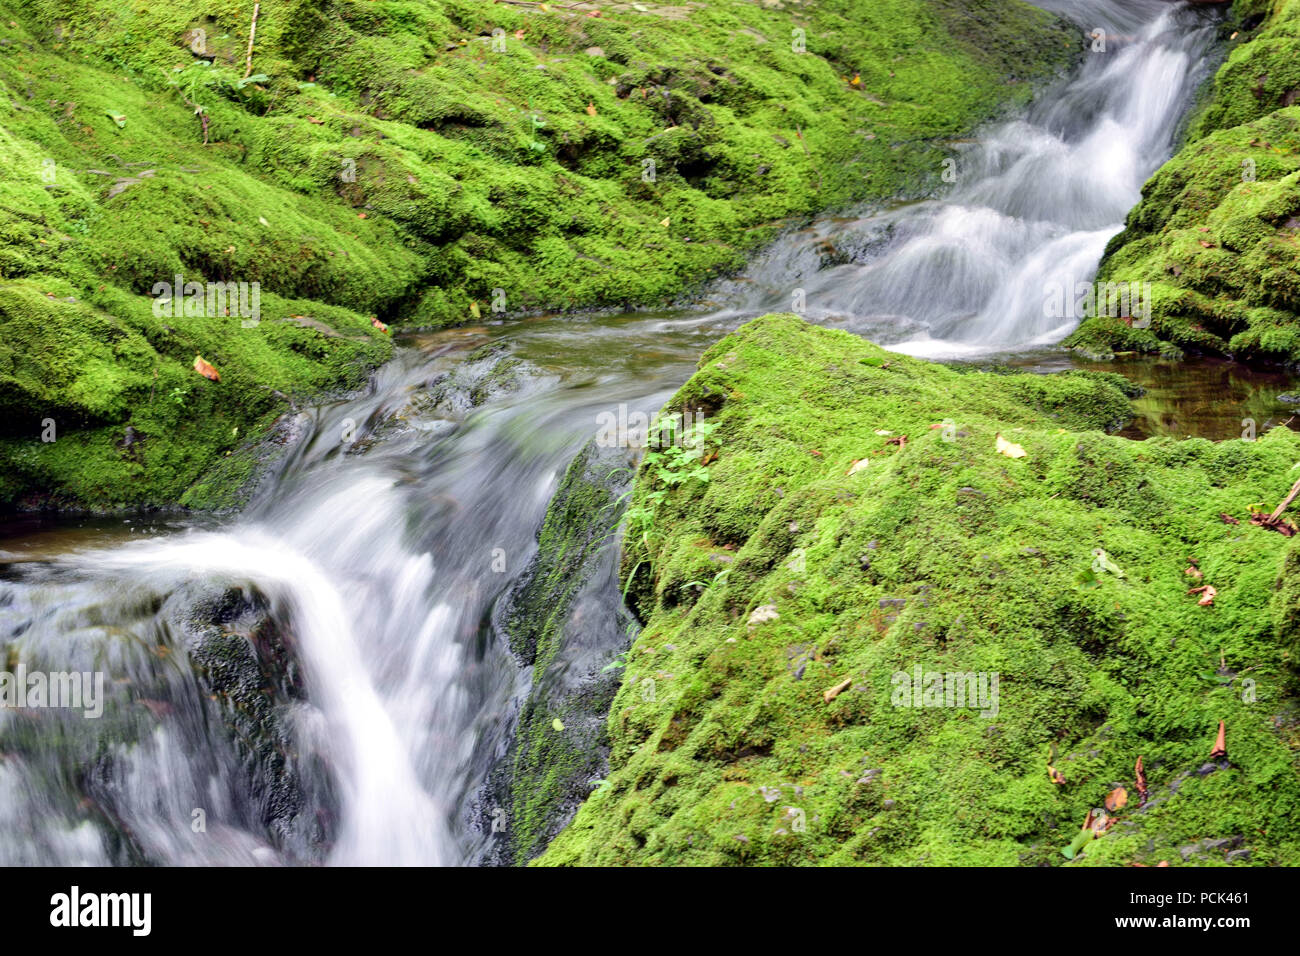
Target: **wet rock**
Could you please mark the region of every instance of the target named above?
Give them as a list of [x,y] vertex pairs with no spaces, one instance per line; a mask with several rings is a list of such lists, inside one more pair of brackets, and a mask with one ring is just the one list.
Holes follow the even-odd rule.
[[1251,860],[1251,851],[1247,849],[1237,849],[1228,853],[1225,858],[1228,863],[1247,862]]
[[[519,714],[506,752],[481,796],[477,825],[493,835],[484,862],[500,865],[520,865],[537,855],[568,822],[591,790],[590,781],[606,776],[609,749],[606,720],[622,671],[604,669],[630,642],[631,617],[622,604],[613,568],[619,551],[609,532],[619,523],[632,473],[626,449],[603,448],[592,440],[572,460],[548,508],[533,561],[492,616],[496,627],[506,636],[521,665],[533,667],[532,684],[520,704]],[[490,824],[491,813],[503,808],[510,825],[493,833]],[[565,728],[559,735],[549,729],[557,718]]]

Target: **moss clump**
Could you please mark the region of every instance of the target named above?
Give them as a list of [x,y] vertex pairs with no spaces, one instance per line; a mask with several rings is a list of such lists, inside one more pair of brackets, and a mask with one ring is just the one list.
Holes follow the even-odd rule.
[[1272,5],[1240,2],[1234,7],[1235,44],[1214,81],[1211,99],[1193,123],[1187,144],[1144,186],[1142,202],[1131,212],[1125,230],[1110,243],[1098,277],[1103,281],[1152,283],[1151,326],[1140,330],[1117,318],[1088,318],[1065,343],[1095,356],[1121,351],[1159,352],[1173,357],[1188,351],[1300,363],[1300,104],[1300,1],[1282,0]]
[[[1254,441],[1130,441],[1104,432],[1128,402],[1113,376],[966,373],[889,353],[849,335],[776,314],[753,321],[713,346],[669,407],[705,410],[712,426],[703,456],[710,478],[665,489],[652,465],[637,475],[623,560],[632,606],[644,623],[610,714],[611,786],[593,795],[538,862],[549,864],[1058,864],[1089,812],[1119,785],[1132,796],[1110,833],[1088,844],[1078,863],[1229,862],[1300,863],[1300,726],[1296,710],[1294,548],[1286,537],[1246,522],[1252,504],[1279,502],[1294,481],[1300,436],[1279,426]],[[982,707],[898,707],[896,675],[929,672],[1000,675],[996,713],[981,716]],[[1220,719],[1227,727],[1228,761],[1208,761]],[[1138,809],[1134,765],[1142,756],[1151,799]],[[1212,605],[1202,607],[1188,590],[1199,583],[1218,589]],[[1023,458],[998,453],[998,435],[1023,449]],[[647,678],[656,683],[652,702],[637,691]]]
[[[370,315],[398,325],[437,326],[518,310],[658,302],[742,263],[746,253],[795,221],[829,207],[929,189],[950,139],[1016,102],[1075,56],[1079,43],[1060,22],[1022,3],[987,0],[831,0],[798,12],[739,2],[590,11],[454,2],[287,2],[261,8],[251,77],[244,63],[251,5],[220,3],[198,11],[174,0],[125,7],[107,0],[0,0],[0,161],[11,173],[0,185],[0,278],[15,285],[1,307],[0,392],[10,413],[0,425],[0,505],[139,506],[172,502],[286,404],[268,397],[354,386],[389,350]],[[190,281],[261,283],[264,321],[253,331],[217,315],[172,322],[153,315],[152,289],[180,274]],[[246,469],[223,467],[187,500],[196,506],[231,497],[220,485]],[[187,369],[196,352],[222,369],[222,383],[209,385]],[[57,442],[39,442],[46,417],[59,426]],[[121,449],[128,426],[145,439]]]

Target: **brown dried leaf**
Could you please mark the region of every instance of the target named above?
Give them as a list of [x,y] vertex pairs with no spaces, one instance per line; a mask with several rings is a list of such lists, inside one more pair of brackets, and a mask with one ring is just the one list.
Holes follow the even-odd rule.
[[1213,749],[1210,755],[1211,759],[1221,758],[1227,756],[1226,747],[1226,740],[1225,725],[1224,721],[1220,721],[1215,744]]
[[1105,806],[1106,810],[1112,813],[1122,808],[1127,804],[1128,796],[1126,789],[1122,787],[1118,787],[1109,793],[1105,799]]
[[196,355],[193,365],[194,370],[207,379],[214,381],[220,381],[220,375],[216,368],[201,357]]

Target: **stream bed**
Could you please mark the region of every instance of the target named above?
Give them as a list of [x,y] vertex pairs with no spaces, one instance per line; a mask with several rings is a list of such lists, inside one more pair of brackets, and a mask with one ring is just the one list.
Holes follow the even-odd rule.
[[[1115,24],[1117,48],[1084,64],[1022,117],[995,126],[961,149],[952,191],[937,199],[820,220],[761,254],[744,276],[719,283],[696,308],[665,312],[531,317],[406,337],[363,394],[315,405],[299,415],[297,440],[236,518],[16,519],[0,529],[0,630],[12,666],[106,674],[102,718],[40,708],[0,708],[0,864],[467,864],[489,855],[485,786],[504,753],[531,674],[512,655],[494,612],[537,553],[536,533],[565,467],[608,414],[654,413],[692,373],[701,351],[750,317],[797,308],[811,321],[857,333],[890,348],[930,358],[1051,373],[1075,366],[1120,372],[1145,389],[1125,436],[1227,439],[1289,419],[1292,407],[1277,396],[1300,389],[1295,375],[1210,359],[1085,361],[1055,346],[1075,324],[1042,308],[1047,288],[1087,281],[1150,174],[1170,155],[1193,92],[1213,65],[1213,17],[1164,2],[1069,4],[1092,25]],[[614,655],[604,633],[581,646],[597,666]]]

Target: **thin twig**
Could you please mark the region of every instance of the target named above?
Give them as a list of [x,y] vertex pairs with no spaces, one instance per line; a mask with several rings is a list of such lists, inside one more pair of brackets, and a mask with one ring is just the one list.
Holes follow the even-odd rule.
[[244,78],[247,78],[252,72],[252,59],[254,47],[254,40],[257,20],[260,9],[260,0],[257,0],[254,5],[250,29]]

